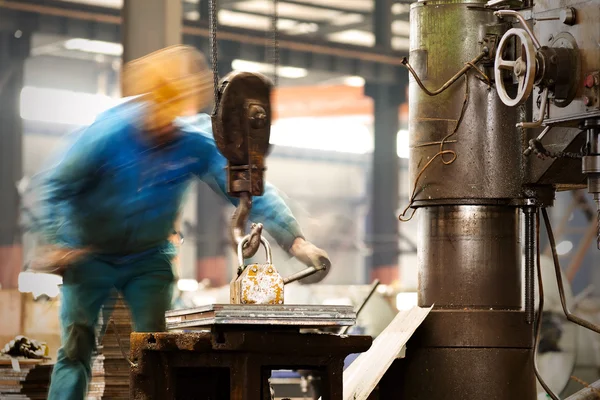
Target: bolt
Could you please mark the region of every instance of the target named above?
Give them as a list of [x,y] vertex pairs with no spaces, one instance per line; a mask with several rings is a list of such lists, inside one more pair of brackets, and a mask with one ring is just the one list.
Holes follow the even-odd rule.
[[270,267],[268,270],[268,273],[272,273],[273,271],[272,267],[271,269]]
[[278,302],[279,304],[283,304],[283,300],[279,300]]
[[557,56],[555,55],[551,55],[550,57],[550,61],[552,64],[556,64],[557,62]]
[[592,103],[592,99],[590,97],[586,96],[584,96],[583,99],[584,105],[588,106]]
[[252,272],[257,272],[257,268],[255,267],[253,267],[252,270]]

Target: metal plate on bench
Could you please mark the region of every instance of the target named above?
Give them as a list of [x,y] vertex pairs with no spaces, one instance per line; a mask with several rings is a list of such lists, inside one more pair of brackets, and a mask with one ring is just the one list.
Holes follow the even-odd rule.
[[217,325],[265,325],[309,328],[343,326],[351,326],[355,324],[356,314],[352,306],[308,305],[260,305],[214,304],[195,308],[169,311],[165,314],[168,330],[192,329]]

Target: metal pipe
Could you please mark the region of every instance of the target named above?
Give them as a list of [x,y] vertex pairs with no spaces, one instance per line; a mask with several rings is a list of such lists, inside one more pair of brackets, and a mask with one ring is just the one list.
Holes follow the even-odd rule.
[[[546,126],[546,128],[540,133],[536,139],[538,141],[540,141],[552,128],[552,126]],[[528,156],[530,155],[533,150],[533,146],[530,144],[528,148],[523,152],[523,155]]]
[[542,124],[545,118],[549,89],[545,88],[542,94],[542,98],[541,103],[539,110],[540,112],[537,121],[533,122],[521,122],[516,124],[517,127],[527,129],[539,128]]
[[284,279],[284,285],[296,281],[300,280],[314,274],[315,273],[322,270],[324,268],[317,268],[313,266],[305,269],[289,276],[285,278]]
[[559,292],[561,304],[564,313],[568,320],[597,333],[600,333],[600,327],[588,321],[574,315],[570,311],[567,306],[565,297],[564,286],[561,273],[561,269],[557,252],[556,251],[556,245],[550,222],[550,220],[546,209],[542,207],[542,212],[551,248]]
[[597,400],[600,396],[599,394],[600,390],[600,380],[598,380],[590,385],[590,386],[583,389],[570,396],[566,400]]
[[535,308],[534,299],[535,301],[535,293],[534,280],[536,243],[535,232],[535,207],[524,207],[525,221],[525,315],[527,324],[532,324],[534,320]]
[[524,30],[528,33],[531,38],[536,50],[540,48],[541,46],[539,42],[530,28],[522,15],[516,11],[512,10],[499,10],[493,13],[500,18],[507,16],[511,16],[516,18],[522,25]]
[[409,63],[406,57],[402,58],[402,63],[409,71],[412,75],[419,86],[427,95],[432,96],[438,95],[444,91],[460,78],[463,75],[477,63],[489,53],[487,51],[483,51],[476,57],[470,61],[465,64],[458,72],[438,89],[434,91],[429,91],[424,85],[418,76],[416,72]]

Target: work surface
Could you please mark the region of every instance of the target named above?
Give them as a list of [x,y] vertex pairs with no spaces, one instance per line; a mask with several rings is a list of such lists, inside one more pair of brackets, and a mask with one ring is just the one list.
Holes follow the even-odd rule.
[[261,400],[270,399],[268,380],[272,370],[283,369],[317,370],[322,374],[323,400],[342,400],[342,377],[344,360],[347,355],[366,351],[372,344],[371,336],[343,336],[321,333],[302,333],[292,330],[275,330],[264,327],[249,330],[231,329],[216,329],[212,331],[187,333],[132,333],[131,338],[131,357],[136,366],[132,369],[130,399],[204,399]]

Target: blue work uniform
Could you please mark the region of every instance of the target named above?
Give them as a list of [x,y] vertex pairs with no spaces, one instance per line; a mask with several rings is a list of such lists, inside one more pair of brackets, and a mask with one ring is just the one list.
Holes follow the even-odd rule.
[[[218,151],[212,135],[211,121],[209,115],[199,115],[194,123],[177,121],[179,134],[166,145],[151,144],[140,127],[144,107],[142,103],[128,101],[101,114],[94,123],[80,132],[71,146],[62,154],[57,164],[42,174],[39,192],[42,207],[35,226],[47,242],[68,248],[92,247],[93,253],[66,269],[63,279],[60,315],[62,344],[53,372],[49,400],[82,400],[86,395],[91,375],[91,360],[95,343],[95,328],[101,308],[115,288],[121,292],[131,311],[135,332],[163,331],[165,327],[164,312],[170,308],[174,278],[171,262],[177,251],[169,239],[173,232],[175,220],[180,214],[187,190],[194,176],[201,179],[236,205],[237,199],[226,196],[226,160]],[[263,196],[254,198],[250,220],[264,224],[265,228],[283,248],[289,249],[295,238],[302,237],[299,225],[273,185],[267,184]]]

